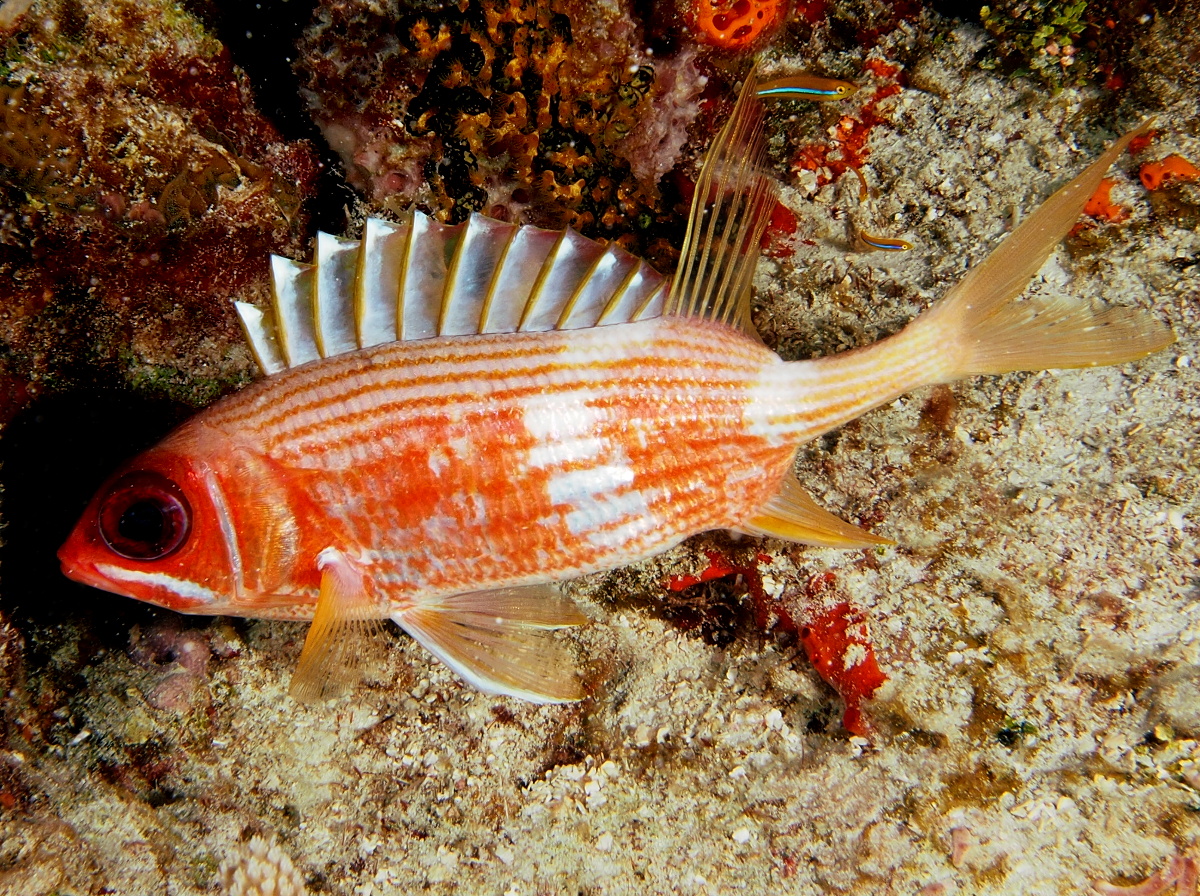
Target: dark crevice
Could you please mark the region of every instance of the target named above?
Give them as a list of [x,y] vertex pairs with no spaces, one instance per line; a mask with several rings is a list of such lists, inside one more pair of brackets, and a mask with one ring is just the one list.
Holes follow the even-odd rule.
[[36,632],[30,654],[52,653],[58,640],[54,633],[64,621],[80,626],[103,647],[124,649],[130,625],[146,622],[162,612],[137,602],[74,583],[62,576],[55,553],[96,490],[121,462],[159,440],[175,421],[182,419],[191,409],[163,401],[151,402],[123,392],[91,392],[79,391],[42,398],[15,418],[5,429],[0,444],[0,474],[3,478],[3,508],[6,525],[0,550],[0,571],[4,613],[28,636]]
[[229,0],[191,0],[185,5],[211,28],[228,49],[235,64],[245,72],[250,80],[258,109],[290,140],[307,139],[316,147],[323,166],[318,182],[317,195],[308,205],[317,229],[342,234],[346,225],[345,209],[354,204],[354,193],[345,181],[340,158],[331,150],[314,122],[298,87],[299,81],[293,69],[298,39],[311,22],[316,0],[256,0],[252,3]]

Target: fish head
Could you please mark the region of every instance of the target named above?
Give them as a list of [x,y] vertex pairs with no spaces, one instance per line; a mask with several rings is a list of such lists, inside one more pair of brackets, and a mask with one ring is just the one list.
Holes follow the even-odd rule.
[[161,445],[142,454],[119,469],[95,494],[58,554],[64,574],[74,581],[185,613],[213,614],[222,612],[236,591],[236,572],[224,529],[219,494],[212,487],[214,475],[211,463],[186,453]]

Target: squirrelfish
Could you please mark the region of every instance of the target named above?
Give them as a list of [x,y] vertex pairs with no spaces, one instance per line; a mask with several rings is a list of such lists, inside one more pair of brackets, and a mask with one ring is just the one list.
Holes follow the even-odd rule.
[[581,697],[569,647],[555,631],[585,618],[551,583],[649,558],[700,532],[718,527],[817,545],[864,547],[885,541],[820,509],[791,474],[796,447],[914,388],[978,374],[1127,362],[1158,350],[1174,339],[1168,327],[1134,309],[1095,310],[1069,298],[1017,301],[1020,293],[1076,219],[1101,177],[1135,134],[1128,134],[1048,200],[940,301],[897,334],[868,347],[818,360],[785,363],[754,335],[749,314],[750,287],[762,233],[776,202],[775,184],[763,168],[762,111],[749,81],[702,166],[678,271],[670,283],[635,257],[580,237],[476,217],[449,227],[417,214],[404,224],[370,220],[360,242],[319,235],[314,266],[273,259],[274,303],[267,313],[243,304],[238,310],[265,378],[209,407],[115,473],[94,497],[59,554],[66,575],[83,583],[187,613],[313,620],[293,683],[293,694],[311,699],[344,689],[366,630],[389,617],[473,686],[542,703]]

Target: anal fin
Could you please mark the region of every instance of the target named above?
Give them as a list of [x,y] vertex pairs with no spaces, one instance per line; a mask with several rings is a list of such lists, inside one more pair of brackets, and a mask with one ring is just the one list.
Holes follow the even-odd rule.
[[365,577],[340,551],[327,549],[321,553],[318,562],[322,575],[316,611],[289,688],[290,696],[301,702],[313,702],[341,696],[350,690],[360,679],[366,657],[372,654],[371,645],[376,643],[382,626],[379,607],[370,594]]
[[861,548],[893,544],[890,540],[877,536],[839,518],[820,507],[789,473],[779,492],[754,516],[738,527],[738,531],[754,535],[765,535],[812,546],[843,548]]
[[583,624],[588,621],[569,599],[549,584],[482,591],[428,599],[392,617],[395,622],[466,681],[486,693],[510,696],[541,704],[577,701],[583,697],[569,649],[553,634],[555,629]]

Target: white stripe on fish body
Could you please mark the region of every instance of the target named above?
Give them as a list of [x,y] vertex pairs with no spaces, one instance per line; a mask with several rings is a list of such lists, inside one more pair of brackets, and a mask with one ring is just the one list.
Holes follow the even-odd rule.
[[214,590],[191,580],[162,573],[124,568],[109,564],[97,564],[97,570],[104,575],[118,581],[167,589],[185,599],[193,600],[202,605],[198,609],[202,611],[206,610],[208,605],[221,604],[222,595]]
[[[596,407],[625,397],[617,393],[633,388],[650,393],[669,417],[673,407],[718,397],[737,403],[736,390],[752,386],[765,363],[779,363],[770,351],[729,330],[714,348],[714,326],[676,319],[661,319],[580,332],[454,338],[455,358],[447,358],[441,338],[421,343],[398,343],[327,359],[317,367],[285,372],[279,378],[296,378],[295,389],[287,382],[268,383],[260,399],[254,384],[213,411],[214,424],[228,430],[240,425],[257,429],[269,451],[301,461],[316,446],[326,449],[344,442],[370,442],[380,426],[454,414],[494,413],[497,400],[509,393],[544,423],[531,417],[534,437],[545,439],[548,434],[589,436]],[[678,383],[657,395],[654,383]],[[306,376],[320,369],[320,378]]]
[[659,522],[652,513],[643,491],[634,489],[621,493],[608,492],[597,494],[593,500],[583,504],[566,515],[565,522],[573,535],[582,536],[588,544],[605,551],[635,554],[645,547],[643,543],[647,535],[659,531]]
[[579,391],[570,404],[565,404],[559,395],[541,393],[529,396],[521,405],[522,422],[530,436],[546,444],[539,446],[541,450],[552,451],[562,442],[572,439],[589,439],[594,435],[599,418],[599,412],[594,406],[601,393],[593,389]]
[[596,436],[587,435],[583,436],[569,436],[548,441],[529,450],[526,461],[531,468],[546,468],[554,466],[577,465],[586,460],[599,456],[604,448],[604,440]]
[[869,409],[919,387],[952,379],[958,362],[954,346],[946,344],[941,331],[919,318],[898,334],[866,347],[817,360],[768,365],[751,391],[748,406],[748,431],[775,444],[803,444],[862,415]]

